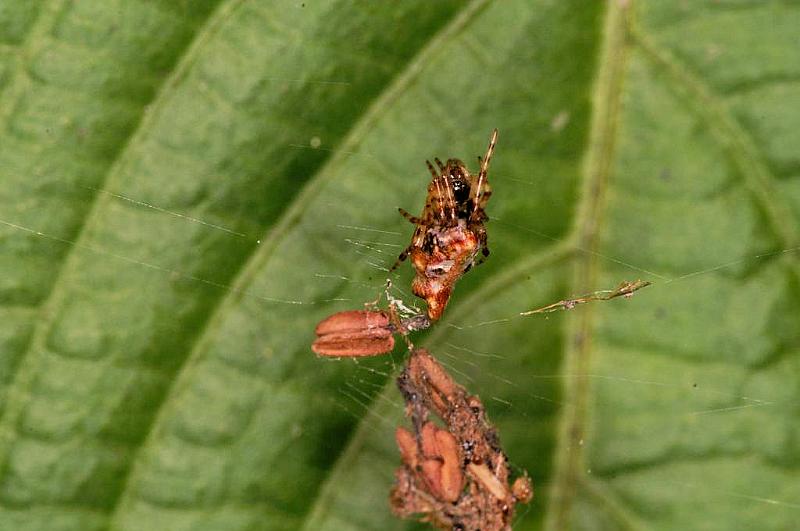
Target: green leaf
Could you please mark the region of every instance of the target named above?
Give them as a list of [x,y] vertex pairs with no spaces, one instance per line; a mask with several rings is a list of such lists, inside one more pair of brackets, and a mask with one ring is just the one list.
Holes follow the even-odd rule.
[[[395,209],[420,210],[427,182],[424,158],[459,157],[473,164],[495,126],[501,134],[489,174],[495,192],[488,206],[491,258],[461,279],[443,321],[413,341],[431,350],[471,392],[482,397],[515,470],[528,469],[537,493],[532,505],[521,509],[514,529],[791,529],[800,506],[800,383],[800,252],[800,159],[798,152],[800,66],[795,53],[800,7],[790,2],[566,1],[353,3],[248,0],[75,2],[6,0],[0,14],[0,530],[103,530],[404,529],[418,526],[392,517],[387,499],[399,458],[392,436],[404,409],[393,382],[404,352],[362,361],[318,359],[309,350],[315,322],[335,311],[356,308],[380,294],[390,265],[413,231]],[[592,303],[561,313],[520,317],[518,312],[639,278],[655,282],[631,299]],[[409,304],[410,267],[404,264],[393,285]]]

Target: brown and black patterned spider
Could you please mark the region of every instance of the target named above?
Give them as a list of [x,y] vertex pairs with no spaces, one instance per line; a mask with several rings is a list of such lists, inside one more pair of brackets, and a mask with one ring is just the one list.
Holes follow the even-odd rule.
[[491,188],[487,179],[488,166],[495,147],[498,135],[496,128],[492,133],[485,156],[478,158],[480,168],[477,175],[471,174],[462,161],[450,158],[445,165],[438,158],[434,158],[439,173],[428,160],[426,163],[432,175],[425,206],[420,217],[415,217],[400,207],[399,212],[416,226],[410,245],[401,253],[392,270],[409,256],[416,272],[412,287],[413,294],[426,300],[428,316],[432,320],[440,319],[457,280],[472,267],[479,250],[483,255],[480,261],[489,255],[486,230],[484,224],[488,217],[483,209],[491,196]]

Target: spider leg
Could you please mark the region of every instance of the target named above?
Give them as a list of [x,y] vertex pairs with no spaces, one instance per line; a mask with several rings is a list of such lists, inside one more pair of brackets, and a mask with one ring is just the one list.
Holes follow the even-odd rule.
[[453,193],[453,186],[449,175],[443,172],[442,177],[445,183],[446,197],[446,205],[445,212],[449,211],[449,216],[451,220],[456,220],[456,202]]
[[421,219],[417,217],[412,215],[401,207],[398,207],[398,210],[402,216],[412,223],[416,225],[420,224],[422,221]]
[[484,210],[483,209],[491,196],[492,192],[487,182],[484,181],[482,190],[479,198],[474,199],[475,203],[469,219],[471,223],[477,223],[485,221],[489,219]]
[[445,168],[445,166],[442,162],[438,157],[434,157],[436,158],[434,159],[441,172],[444,172]]
[[478,240],[481,245],[481,252],[482,256],[478,260],[476,265],[479,265],[483,263],[489,255],[490,253],[488,246],[488,236],[486,230],[481,226],[477,231]]
[[401,252],[397,259],[388,271],[391,272],[395,270],[402,262],[406,260],[412,248],[412,245],[410,245]]
[[485,194],[488,197],[489,192],[485,190],[487,183],[486,181],[489,164],[497,141],[498,132],[495,128],[492,133],[486,153],[483,159],[479,159],[480,169],[475,188],[474,205],[474,212],[481,208]]
[[438,175],[436,172],[436,171],[430,162],[431,161],[425,160],[426,164],[431,174],[434,179],[438,177]]
[[480,172],[486,175],[491,158],[497,142],[498,133],[497,129],[494,129],[490,138],[489,144],[487,148],[487,151],[484,157]]
[[440,179],[437,178],[432,181],[432,185],[435,187],[436,193],[435,197],[431,198],[431,207],[433,207],[433,202],[438,203],[439,211],[438,213],[440,221],[441,220],[445,219],[444,203],[442,200],[443,195],[441,187]]

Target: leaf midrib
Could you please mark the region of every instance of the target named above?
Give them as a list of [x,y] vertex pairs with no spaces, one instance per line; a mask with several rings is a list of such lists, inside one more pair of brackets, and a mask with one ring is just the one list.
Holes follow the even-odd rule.
[[[669,78],[672,83],[689,85],[681,89],[697,101],[689,102],[701,110],[715,129],[718,141],[723,145],[729,142],[744,148],[736,160],[750,193],[764,208],[779,240],[786,247],[797,246],[798,234],[784,198],[773,193],[775,180],[754,141],[706,85],[657,47],[652,47],[645,52],[652,52],[650,59],[663,69],[678,68]],[[616,123],[619,119],[619,107],[625,75],[625,57],[620,52],[633,46],[643,47],[641,35],[633,34],[633,42],[626,42],[626,37],[631,36],[629,14],[616,2],[609,2],[599,69],[610,68],[617,73],[602,87],[602,73],[598,74],[595,96],[604,91],[614,99],[612,103],[593,108],[592,134],[584,177],[583,212],[603,212],[602,186],[596,189],[599,193],[591,193],[593,183],[604,183],[611,174],[616,136]],[[578,405],[577,416],[563,423],[577,431],[562,428],[558,451],[569,458],[564,473],[556,479],[555,489],[563,488],[567,482],[573,487],[562,497],[554,496],[548,509],[548,529],[568,529],[570,521],[570,511],[577,492],[580,488],[600,505],[606,507],[610,517],[624,529],[644,529],[648,528],[609,492],[605,484],[583,473],[584,468],[579,466],[583,455],[575,444],[588,423],[586,399],[591,390],[587,380],[577,388],[568,388],[564,402]],[[585,215],[577,216],[569,241],[575,239],[583,256],[578,258],[572,288],[579,292],[591,284],[597,272],[599,255],[590,252],[598,242],[601,215]],[[565,348],[575,350],[580,362],[585,363],[591,350],[592,316],[593,308],[588,306],[570,314],[567,336],[572,342]],[[322,511],[326,491],[334,489],[338,475],[351,459],[357,458],[358,447],[366,436],[366,423],[362,421],[329,476],[314,509],[314,513]],[[468,299],[487,294],[486,284],[472,293]],[[562,371],[569,374],[582,374],[588,372],[578,368]],[[466,300],[454,308],[453,316],[468,305]],[[440,329],[431,336],[429,343],[435,343]],[[579,348],[574,345],[579,335],[583,340]],[[705,102],[711,102],[710,108],[703,107]],[[563,410],[562,415],[570,415],[569,411]]]
[[[728,108],[706,83],[639,29],[632,13],[634,6],[622,7],[615,2],[609,3],[600,69],[611,68],[615,73],[604,87],[602,71],[598,76],[597,96],[606,90],[610,91],[611,113],[601,105],[593,108],[591,152],[587,154],[586,190],[591,191],[593,179],[606,183],[612,169],[614,146],[622,92],[619,88],[624,81],[625,49],[635,45],[652,64],[666,73],[674,88],[685,94],[689,104],[705,117],[723,147],[733,145],[732,156],[742,175],[745,186],[765,212],[774,234],[785,249],[794,249],[800,242],[800,230],[794,222],[788,205],[781,195],[776,193],[773,183],[777,180],[762,157],[754,141],[731,114]],[[545,529],[559,530],[569,528],[571,506],[578,488],[583,487],[595,500],[610,501],[597,495],[603,487],[596,479],[584,476],[583,447],[580,443],[588,420],[588,396],[591,392],[589,379],[574,376],[566,382],[565,401],[575,406],[565,410],[559,437],[553,492],[547,514]],[[592,308],[585,308],[580,315],[573,315],[567,324],[570,343],[566,348],[565,359],[566,373],[574,375],[587,374],[592,336]],[[574,233],[582,249],[595,250],[601,219],[603,197],[585,194],[582,209],[595,210],[598,216],[578,216]],[[598,254],[593,252],[577,258],[573,289],[579,290],[591,286],[596,275]],[[645,529],[644,525],[619,505],[613,505],[610,515],[626,529]],[[604,142],[606,147],[598,153],[597,163],[593,162],[592,150],[596,142]],[[794,260],[792,270],[800,276],[800,266]],[[590,236],[590,242],[582,237],[583,232]]]
[[[576,293],[593,288],[597,274],[599,234],[603,217],[605,194],[612,168],[627,48],[626,29],[627,8],[616,2],[608,2],[601,48],[598,57],[597,75],[593,90],[591,122],[583,173],[583,188],[572,234],[583,252],[575,256],[571,290]],[[583,447],[580,443],[584,436],[589,404],[590,382],[587,376],[592,344],[593,305],[588,305],[577,312],[570,313],[566,319],[565,344],[561,371],[564,375],[564,402],[572,406],[562,408],[557,438],[551,493],[545,518],[544,528],[550,530],[569,529],[572,506],[582,472]]]

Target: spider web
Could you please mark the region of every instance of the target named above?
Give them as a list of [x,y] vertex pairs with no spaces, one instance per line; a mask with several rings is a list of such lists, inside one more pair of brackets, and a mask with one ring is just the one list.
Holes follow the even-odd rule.
[[[494,219],[488,224],[491,240],[501,242],[509,234],[527,233],[539,241],[541,254],[523,267],[492,273],[487,265],[503,261],[502,253],[494,253],[486,264],[468,273],[458,285],[444,319],[427,333],[412,335],[413,342],[428,348],[463,386],[483,399],[491,419],[495,421],[517,473],[529,470],[538,492],[548,493],[549,461],[533,463],[517,457],[529,443],[545,448],[557,442],[550,421],[561,412],[583,407],[564,388],[574,381],[585,381],[598,400],[630,397],[619,406],[635,412],[642,401],[656,402],[662,409],[656,420],[661,425],[689,426],[701,433],[716,422],[737,423],[736,415],[797,405],[793,396],[766,387],[754,393],[734,391],[725,379],[742,377],[715,365],[686,374],[671,367],[636,369],[636,349],[649,350],[652,346],[623,347],[618,355],[630,363],[619,367],[587,366],[581,372],[564,372],[565,360],[554,353],[569,350],[565,319],[579,320],[587,311],[595,315],[593,326],[625,339],[624,329],[655,327],[656,335],[668,333],[670,325],[659,323],[672,304],[685,307],[686,300],[720,314],[745,315],[764,300],[781,299],[779,292],[764,292],[762,286],[740,285],[740,279],[764,266],[775,268],[784,258],[797,261],[798,247],[775,249],[731,257],[714,264],[670,274],[660,273],[651,263],[630,261],[627,257],[581,248],[567,251],[565,241],[514,220]],[[111,262],[120,262],[230,296],[237,295],[266,305],[296,307],[292,312],[303,313],[314,307],[324,314],[346,309],[356,309],[380,296],[388,279],[392,279],[390,294],[423,314],[425,306],[409,292],[411,269],[407,264],[392,274],[388,270],[414,230],[397,215],[397,230],[386,230],[385,225],[350,225],[334,218],[312,226],[333,237],[331,248],[345,256],[344,262],[360,264],[350,276],[338,273],[335,266],[302,272],[298,278],[314,286],[336,286],[330,297],[311,299],[276,296],[261,287],[229,285],[185,271],[109,251],[100,246],[63,238],[8,220],[0,220],[7,228],[33,235],[55,246],[75,247]],[[360,360],[316,359],[321,371],[329,371],[337,382],[331,400],[335,407],[349,415],[370,440],[391,447],[393,429],[402,422],[404,405],[392,382],[405,357],[401,343],[392,355]],[[701,477],[667,475],[657,480],[644,479],[644,487],[674,490],[693,497],[701,490],[705,496],[741,499],[743,503],[760,504],[791,511],[800,508],[794,498],[768,497],[742,486],[723,487],[704,484]],[[525,311],[585,292],[612,288],[622,280],[649,279],[654,284],[628,300],[600,302],[554,314],[522,316]],[[196,225],[230,238],[258,246],[262,241],[255,236],[120,193],[95,190],[117,201],[174,218],[179,223]],[[606,270],[592,284],[577,291],[560,272],[570,266],[573,255],[587,257]],[[705,290],[721,279],[728,287],[719,293],[720,301],[692,299],[692,290]],[[391,466],[372,471],[387,488],[393,482]],[[503,190],[504,175],[491,176],[497,190]],[[691,348],[705,348],[701,339],[695,347],[687,337],[683,358]],[[592,446],[592,434],[589,430],[577,443]],[[524,522],[528,511],[542,511],[542,505],[522,511],[519,522]],[[607,493],[594,494],[612,507],[620,500],[606,500]],[[502,211],[502,194],[497,193],[492,205]],[[533,429],[520,431],[519,423],[528,420]],[[546,437],[531,434],[544,428],[550,430]],[[311,341],[312,331],[310,327],[300,332]],[[782,416],[768,417],[768,422],[782,423]],[[594,471],[588,463],[584,473],[590,479]],[[342,503],[328,488],[324,495]],[[752,339],[746,330],[738,340]],[[638,312],[650,315],[644,322]],[[298,354],[311,357],[310,350]],[[733,337],[731,345],[740,348]]]
[[[786,397],[766,391],[757,395],[732,392],[713,368],[707,375],[701,369],[690,376],[665,370],[656,376],[641,375],[630,367],[604,371],[592,367],[581,373],[563,373],[563,360],[546,352],[555,346],[520,345],[529,360],[523,363],[518,353],[492,347],[495,338],[523,332],[534,342],[539,331],[565,328],[564,320],[589,309],[579,308],[555,314],[521,316],[522,312],[578,293],[567,292],[556,271],[569,262],[566,252],[559,255],[558,246],[564,242],[534,229],[500,219],[489,222],[491,236],[501,239],[504,230],[528,232],[549,243],[556,252],[544,257],[534,271],[514,271],[499,289],[514,291],[513,306],[504,298],[493,302],[491,292],[480,291],[481,283],[492,282],[484,278],[484,267],[474,268],[459,284],[445,318],[428,333],[411,337],[418,345],[429,347],[457,381],[482,398],[504,441],[510,441],[508,452],[518,473],[529,468],[539,492],[548,490],[548,483],[537,478],[547,473],[547,467],[534,468],[515,459],[515,450],[526,443],[526,434],[504,429],[504,420],[508,415],[529,420],[535,426],[542,426],[541,411],[561,411],[577,407],[561,389],[565,381],[587,380],[600,397],[610,388],[611,394],[664,396],[671,400],[669,416],[658,418],[659,423],[682,422],[688,419],[702,427],[713,416],[736,422],[727,418],[748,410],[787,406]],[[388,231],[379,226],[362,226],[334,223],[340,249],[364,266],[355,276],[344,276],[330,269],[309,272],[306,281],[323,285],[338,284],[340,296],[311,300],[277,298],[254,287],[239,288],[168,267],[109,252],[100,247],[51,235],[7,220],[0,220],[5,227],[35,235],[55,245],[77,246],[112,261],[119,261],[193,283],[200,289],[212,289],[253,299],[266,304],[295,306],[300,313],[304,307],[320,307],[326,311],[357,308],[381,295],[387,278],[392,279],[390,294],[423,314],[425,306],[409,293],[410,266],[390,274],[388,269],[412,232],[398,216],[398,231]],[[401,344],[391,355],[361,360],[317,359],[323,371],[333,365],[341,376],[332,399],[336,407],[350,415],[371,438],[391,441],[393,430],[401,421],[404,405],[392,383],[405,357]],[[640,308],[651,305],[651,296],[679,298],[694,285],[722,273],[742,274],[764,262],[784,256],[794,260],[800,248],[794,247],[736,257],[718,264],[670,276],[652,271],[651,265],[632,263],[623,258],[585,249],[576,250],[613,270],[591,288],[611,288],[617,281],[640,277],[653,279],[654,285],[634,295],[634,299],[591,303],[601,320],[625,320],[623,308],[635,304]],[[697,480],[665,478],[658,480],[661,487],[685,491],[689,497],[699,489],[714,496],[739,498],[744,501],[792,510],[800,508],[794,500],[760,496],[758,492],[706,485]],[[115,199],[171,216],[183,223],[198,224],[232,238],[245,238],[258,245],[260,240],[219,225],[128,196],[109,192]],[[388,486],[393,481],[391,468],[373,471]],[[471,299],[470,291],[479,291],[479,300]],[[494,176],[498,187],[502,187],[502,176]],[[502,256],[492,256],[489,260],[500,261]],[[521,522],[526,518],[527,510],[522,510]]]
[[[705,370],[693,370],[690,375],[672,370],[635,370],[636,359],[625,352],[629,366],[596,368],[588,364],[583,372],[564,372],[563,366],[550,360],[540,361],[546,350],[533,345],[522,346],[536,362],[520,365],[518,353],[492,347],[491,339],[476,346],[476,336],[487,338],[519,334],[520,329],[562,328],[564,315],[521,316],[521,311],[558,300],[558,296],[576,296],[580,294],[541,289],[520,296],[517,308],[469,298],[453,319],[445,318],[438,329],[420,343],[430,348],[456,379],[483,399],[492,418],[496,418],[501,429],[508,410],[523,419],[530,418],[533,426],[541,426],[541,410],[566,410],[584,407],[564,396],[562,385],[566,381],[587,381],[587,387],[600,396],[628,395],[635,405],[625,404],[628,409],[636,410],[637,397],[657,404],[667,412],[658,415],[658,422],[668,426],[689,426],[690,432],[704,432],[714,416],[724,423],[738,421],[727,417],[755,410],[781,408],[796,402],[794,398],[766,389],[752,395],[746,386],[730,385],[726,378],[736,378],[715,364]],[[651,271],[648,264],[633,264],[622,258],[585,250],[578,250],[612,266],[618,277],[606,275],[605,285],[593,285],[593,289],[612,288],[618,281],[641,277],[654,280],[654,285],[634,295],[639,312],[653,294],[660,300],[654,314],[659,321],[664,299],[678,301],[697,284],[721,274],[723,278],[736,278],[783,256],[793,261],[800,248],[793,247],[753,254],[706,267],[669,276]],[[719,488],[705,484],[699,479],[691,481],[668,474],[656,480],[649,480],[651,489],[675,489],[696,497],[700,488],[706,497],[737,498],[794,511],[799,505],[790,497],[782,499],[761,496],[741,485],[735,488]],[[381,415],[386,407],[367,404],[368,394],[351,391],[356,384],[349,382],[342,394],[352,402],[341,407],[354,408],[364,416],[363,427],[377,437],[388,438],[398,421],[397,416]],[[590,310],[601,315],[600,320],[617,319],[624,324],[627,312],[615,306],[634,305],[633,301],[620,300],[608,302],[592,302],[598,306]],[[757,304],[760,295],[746,286],[739,291],[727,294],[735,305]],[[383,390],[377,397],[399,412],[403,405],[392,391]],[[364,257],[377,270],[384,271],[389,262],[381,261],[382,251]],[[393,358],[380,370],[390,374],[396,373],[397,358]],[[591,432],[577,440],[578,445],[591,444]],[[607,499],[602,492],[595,494],[611,505],[619,501]],[[539,281],[558,283],[557,279],[544,275]],[[515,226],[533,232],[546,239],[553,239],[533,229]],[[583,472],[590,479],[593,473],[590,463]],[[530,466],[515,462],[519,473]],[[546,481],[536,485],[546,492],[549,486]],[[526,272],[518,272],[515,282],[521,282]],[[373,367],[358,367],[359,371],[374,371]],[[360,248],[365,243],[347,238]],[[407,293],[399,292],[395,296],[407,299]],[[569,311],[577,313],[588,310],[578,308]],[[781,415],[777,415],[774,422],[782,423]],[[646,352],[651,348],[645,344],[640,350]],[[480,275],[480,268],[470,275]],[[513,462],[515,452],[509,450]],[[666,325],[658,324],[663,332]]]
[[[676,182],[682,169],[656,168],[646,174],[664,186],[643,194],[637,167],[615,167],[616,184],[603,206],[596,248],[565,240],[566,228],[582,215],[565,208],[553,216],[541,196],[557,202],[570,198],[557,181],[574,178],[576,163],[552,163],[531,169],[531,176],[489,170],[495,194],[488,206],[490,258],[459,282],[443,321],[412,340],[430,349],[460,383],[483,400],[516,469],[530,472],[537,494],[533,505],[517,519],[519,529],[536,527],[559,485],[573,486],[578,528],[696,527],[685,515],[703,515],[708,521],[729,522],[733,506],[768,529],[795,520],[800,500],[796,485],[797,398],[797,247],[775,244],[769,233],[769,206],[756,206],[740,181],[754,180],[752,163],[737,179],[720,178],[719,149],[675,133],[679,152],[708,170],[708,178],[694,183]],[[458,35],[481,5],[474,3],[412,63],[375,109],[402,100],[379,124],[370,110],[347,140],[332,146],[309,125],[307,138],[278,139],[278,151],[331,156],[305,191],[264,238],[264,228],[236,225],[236,210],[227,217],[170,206],[177,202],[156,192],[76,187],[109,207],[97,229],[130,244],[122,254],[91,237],[66,238],[42,220],[18,219],[4,212],[0,222],[9,233],[29,235],[58,254],[63,250],[103,263],[109,277],[131,274],[131,291],[173,288],[212,294],[215,300],[198,344],[244,355],[235,359],[242,373],[252,372],[264,380],[315,385],[301,400],[287,401],[275,390],[275,404],[234,404],[232,411],[254,409],[246,424],[260,426],[297,402],[308,402],[288,429],[287,446],[313,444],[307,469],[325,463],[308,530],[331,526],[330,514],[370,520],[361,528],[385,528],[385,499],[398,458],[391,433],[402,420],[403,405],[392,381],[405,358],[402,346],[389,356],[358,360],[315,359],[308,348],[315,322],[334,311],[357,308],[381,294],[389,267],[413,231],[394,211],[398,205],[414,211],[424,198],[425,174],[420,160],[435,154],[467,157],[479,153],[495,118],[514,114],[517,99],[531,99],[527,86],[554,95],[570,77],[540,76],[541,56],[514,49],[509,27],[479,20],[470,31],[502,26],[507,45],[479,34],[473,41]],[[145,218],[158,220],[141,231],[150,242],[162,232],[186,233],[187,248],[201,232],[249,249],[238,256],[254,256],[241,273],[212,274],[223,258],[205,267],[202,245],[184,264],[137,252],[131,228]],[[216,383],[209,374],[194,373],[206,354],[194,355],[171,373],[176,381],[144,447],[173,449],[159,437],[173,425],[206,418],[204,408],[178,409],[191,398],[192,384]],[[446,45],[466,48],[480,60],[480,80],[467,75],[474,101],[457,101],[442,111],[443,88],[426,86],[401,98],[417,84],[415,72],[424,67],[449,84],[464,81],[437,58]],[[655,282],[631,299],[591,303],[566,312],[521,317],[521,312],[639,278]],[[526,123],[502,134],[496,158],[500,167],[527,168],[527,161],[560,149],[558,142],[528,145]],[[154,452],[140,455],[120,506],[174,485],[171,477],[147,476]],[[585,118],[579,106],[554,110],[543,101],[548,116],[535,115],[536,130],[566,136]],[[635,105],[628,113],[641,117],[651,131],[692,131],[681,113],[652,115]],[[642,81],[651,72],[636,58],[629,73],[631,87],[655,101],[672,97]],[[350,80],[270,77],[270,97],[297,83],[345,88]],[[424,310],[409,292],[410,267],[406,264],[392,278],[392,295]],[[637,129],[617,148],[632,160],[651,161],[632,144],[658,144]],[[493,76],[518,67],[520,63],[537,65],[529,74],[497,89]],[[76,298],[109,280],[72,274],[59,282],[74,282]],[[221,403],[238,388],[202,389]],[[272,445],[257,431],[243,440],[254,447]],[[576,484],[558,474],[572,466],[580,468]],[[418,125],[434,122],[445,134],[431,134]],[[483,42],[492,42],[499,61],[487,57]],[[708,107],[717,130],[729,127]],[[586,276],[573,272],[580,262],[589,264]],[[349,417],[349,424],[336,423],[334,411]],[[167,512],[181,505],[165,495]],[[168,312],[162,328],[180,321]],[[512,199],[532,195],[529,207]],[[554,18],[543,17],[536,27],[548,27]],[[552,70],[570,72],[568,64]]]

